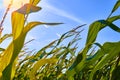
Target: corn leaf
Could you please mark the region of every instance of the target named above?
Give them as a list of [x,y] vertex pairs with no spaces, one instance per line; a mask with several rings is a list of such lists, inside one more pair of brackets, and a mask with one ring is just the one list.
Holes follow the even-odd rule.
[[115,15],[117,16],[113,16],[107,19],[108,20],[106,21],[113,22],[120,19],[120,15]]
[[24,15],[19,13],[15,11],[15,12],[12,13],[12,30],[13,38],[14,40],[18,38],[22,32],[22,29],[23,31],[25,20],[24,22],[25,16]]
[[119,80],[120,78],[119,73],[120,75],[120,65],[116,67],[112,73],[112,75],[111,80]]
[[119,46],[120,48],[120,42],[116,42],[112,43],[111,42],[107,42],[103,45],[105,52],[106,50],[106,55],[104,55],[104,57],[99,61],[90,74],[90,80],[93,80],[93,76],[95,72],[99,69],[102,69],[106,64],[107,63],[117,56],[119,55],[120,51]]
[[[95,42],[93,41],[95,41],[99,31],[104,28],[108,26],[112,29],[117,32],[120,32],[120,28],[113,24],[112,22],[120,18],[118,17],[117,19],[112,17],[112,20],[111,17],[109,21],[109,19],[107,20],[99,20],[90,25],[90,26],[87,38],[86,45],[88,44],[92,45],[91,44]],[[111,22],[110,23],[110,21],[111,21]]]
[[97,61],[102,57],[105,55],[106,51],[105,51],[103,46],[98,43],[95,43],[96,45],[100,47],[100,49],[93,55],[87,58],[86,60],[88,63],[86,64],[93,64]]
[[40,67],[46,64],[54,64],[58,61],[57,60],[56,58],[51,58],[49,59],[41,59],[35,63],[30,73],[30,79],[32,80],[36,80],[35,75],[37,71],[37,69],[38,71]]
[[87,46],[82,52],[80,52],[76,58],[76,59],[70,68],[68,69],[67,73],[67,77],[70,78],[72,77],[78,72],[84,68],[86,64],[85,63],[86,55],[88,48],[87,50]]
[[[96,21],[90,25],[87,38],[86,42],[86,46],[83,51],[79,54],[78,55],[76,59],[72,65],[67,72],[68,79],[69,78],[72,76],[74,76],[75,73],[78,72],[84,68],[86,64],[86,55],[91,46],[94,42],[95,41],[99,31],[107,26],[108,26],[114,30],[118,32],[120,31],[119,27],[118,27],[112,23],[114,21],[120,19],[120,17],[119,16],[115,16],[110,18],[106,21],[104,20],[100,20]],[[97,57],[99,58],[102,56],[100,55]]]
[[0,44],[6,39],[12,36],[12,34],[5,34],[4,36],[0,38]]
[[[13,43],[11,43],[6,50],[2,53],[4,55],[0,57],[0,71],[2,74],[2,72],[5,68],[10,62],[12,55],[13,47]],[[9,57],[8,58],[8,56],[9,56]]]
[[15,11],[17,12],[25,15],[26,14],[33,13],[31,12],[36,12],[42,9],[40,8],[42,7],[35,6],[31,4],[26,4],[17,10]]
[[38,22],[31,22],[27,24],[23,31],[24,34],[25,32],[25,34],[30,30],[33,28],[35,27],[33,26],[42,25],[52,25],[50,26],[62,24],[63,23],[50,23]]
[[114,6],[111,13],[115,12],[120,6],[120,0],[118,0]]
[[[46,23],[41,23],[41,22],[32,22],[26,25],[26,27],[23,30],[21,34],[18,32],[20,35],[19,36],[17,35],[18,36],[17,39],[15,38],[15,39],[12,44],[14,46],[14,49],[13,50],[11,49],[11,55],[13,56],[7,59],[11,59],[11,60],[8,66],[7,66],[7,64],[4,66],[2,70],[5,68],[5,70],[3,71],[4,73],[3,75],[4,77],[3,77],[4,80],[6,74],[9,77],[7,78],[8,80],[12,79],[12,75],[10,75],[14,73],[14,71],[12,71],[13,67],[15,66],[13,65],[14,64],[14,61],[15,60],[20,52],[24,44],[24,41],[27,34],[33,28],[38,25],[46,24]],[[8,54],[8,53],[5,53]],[[13,26],[13,27],[15,27]],[[20,43],[18,44],[18,43]],[[56,25],[56,24],[55,24]],[[15,34],[15,33],[14,33]],[[12,47],[11,47],[12,48]],[[13,51],[13,52],[12,51]],[[10,55],[10,54],[9,54]],[[7,57],[6,57],[7,58]],[[7,66],[7,67],[6,67]],[[6,67],[6,68],[5,67]],[[1,71],[2,72],[2,71]]]
[[100,20],[98,21],[104,25],[108,26],[113,30],[117,32],[120,32],[120,28],[114,24],[108,21],[102,20]]
[[[17,58],[12,56],[16,56],[20,51],[22,47],[20,45],[18,48],[18,43],[20,43],[19,45],[23,44],[21,43],[19,42],[21,42],[20,39],[18,40],[19,37],[22,32],[22,31],[24,27],[24,15],[17,12],[13,12],[12,15],[12,28],[13,40],[15,41],[11,42],[11,43],[6,50],[7,51],[4,51],[2,58],[2,60],[0,66],[1,70],[0,68],[1,71],[0,72],[3,72],[3,77],[2,78],[6,80],[8,79],[9,80],[13,79],[12,78],[12,76],[11,76],[13,71],[12,70],[13,67],[12,66],[14,62],[14,59]],[[6,78],[5,75],[6,77],[6,72],[8,77],[7,78],[7,79]],[[16,41],[17,43],[15,43]],[[9,59],[8,57],[9,55]]]
[[41,0],[30,0],[30,3],[36,6]]

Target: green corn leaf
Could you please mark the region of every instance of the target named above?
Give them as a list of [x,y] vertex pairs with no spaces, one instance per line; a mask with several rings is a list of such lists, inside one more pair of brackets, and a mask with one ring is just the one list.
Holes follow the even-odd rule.
[[46,64],[55,64],[58,60],[55,58],[52,58],[48,59],[41,59],[35,63],[30,73],[30,79],[32,80],[36,80],[35,75],[37,71],[37,69],[38,71],[40,67]]
[[30,3],[36,6],[41,0],[30,0]]
[[108,20],[106,21],[113,22],[120,19],[120,15],[115,15],[117,16],[113,16],[107,19]]
[[[6,75],[8,76],[7,79],[10,80],[14,77],[11,75],[14,75],[14,70],[12,70],[13,68],[14,61],[17,57],[17,56],[22,48],[24,43],[24,35],[22,39],[20,35],[22,34],[22,32],[24,27],[25,19],[24,21],[25,17],[24,15],[19,13],[15,11],[15,12],[12,13],[12,27],[13,41],[4,54],[6,54],[3,56],[8,55],[9,55],[9,57],[6,63],[8,63],[6,65],[2,67],[3,69],[3,77],[2,78],[4,79]],[[4,56],[3,58],[5,59]]]
[[[98,32],[106,26],[111,26],[109,25],[111,24],[107,25],[109,24],[107,22],[111,23],[112,25],[112,21],[113,22],[119,19],[120,19],[120,15],[116,15],[118,16],[114,16],[107,19],[107,21],[104,20],[99,21],[101,20],[93,22],[90,26],[89,29],[88,33],[87,38],[86,44],[90,44],[89,43],[91,44],[92,42],[93,44],[96,39]],[[116,29],[118,29],[117,27]],[[105,24],[104,25],[104,23],[105,23]]]
[[50,25],[51,24],[51,26],[56,25],[62,24],[63,23],[50,23],[38,22],[31,22],[27,24],[23,31],[24,34],[25,32],[25,34],[30,30],[33,28],[35,27],[33,26],[42,25]]
[[120,6],[120,0],[118,0],[114,6],[111,13],[115,12]]
[[12,36],[12,34],[5,34],[4,36],[0,38],[0,43],[1,43],[6,39]]
[[72,78],[75,74],[81,70],[82,70],[82,69],[85,65],[84,66],[85,60],[84,61],[85,58],[83,54],[84,51],[79,54],[78,55],[76,59],[70,68],[69,68],[67,72],[67,76],[68,78]]
[[[12,46],[10,46],[10,48],[11,50],[8,50],[8,51],[11,51],[11,53],[6,52],[6,55],[10,55],[10,57],[8,59],[10,60],[8,60],[9,62],[5,66],[2,67],[0,67],[3,68],[3,69],[0,70],[5,70],[3,71],[4,73],[3,73],[3,77],[2,78],[4,79],[4,78],[6,78],[5,76],[7,75],[9,77],[6,79],[11,80],[13,77],[12,76],[14,72],[14,71],[12,70],[14,66],[13,64],[14,64],[15,59],[17,58],[18,55],[20,52],[24,44],[24,40],[25,40],[26,34],[28,33],[29,30],[31,30],[31,29],[29,29],[27,31],[21,30],[22,33],[19,33],[19,35],[17,35],[19,37],[15,38],[15,40],[11,43],[12,44]],[[28,25],[33,27],[34,26],[35,27],[36,25]],[[5,60],[7,57],[5,56],[5,58],[3,57]],[[6,63],[4,62],[4,64]],[[13,34],[13,35],[15,35]],[[18,43],[20,43],[18,44]],[[15,47],[13,48],[13,47]],[[21,15],[21,14],[20,14]],[[14,27],[14,26],[13,26]],[[15,26],[16,27],[16,26]],[[28,28],[28,27],[27,27]],[[26,28],[25,29],[26,29]],[[12,48],[12,49],[11,49]],[[12,49],[13,49],[13,50]]]
[[101,29],[101,28],[105,26],[101,24],[101,23],[97,21],[95,22],[90,25],[87,38],[86,45],[88,44],[92,44],[96,39],[98,33]]
[[99,22],[100,22],[104,25],[108,26],[112,29],[117,32],[120,32],[120,28],[114,24],[108,21],[103,20],[99,20]]
[[[45,23],[45,25],[52,26],[59,25],[60,24],[64,24],[62,23]],[[44,23],[43,22],[43,24],[44,24]]]
[[[107,20],[108,21],[104,20],[99,20],[91,24],[89,29],[87,38],[86,45],[88,44],[92,45],[91,44],[95,42],[93,41],[95,41],[99,31],[104,28],[108,26],[112,29],[117,32],[120,32],[120,28],[113,24],[112,22],[120,18],[115,19],[117,18],[114,17],[113,19],[113,17]],[[110,21],[111,21],[111,22],[110,23]]]
[[17,12],[25,15],[26,14],[33,13],[31,12],[36,12],[42,9],[40,8],[42,7],[35,6],[31,4],[26,4],[17,10],[15,11]]
[[120,42],[116,42],[112,43],[111,42],[107,42],[103,45],[105,52],[106,50],[106,55],[104,55],[100,61],[99,61],[90,74],[90,80],[93,80],[93,76],[95,72],[99,69],[102,69],[106,64],[107,63],[114,58],[119,55],[120,51],[119,47],[120,49]]
[[93,43],[96,45],[100,47],[100,48],[94,55],[89,57],[86,59],[88,65],[89,64],[93,64],[99,60],[99,59],[105,55],[105,53],[107,53],[103,46],[98,43]]
[[[13,65],[15,60],[20,52],[24,44],[25,38],[28,32],[33,28],[38,25],[46,24],[47,23],[37,22],[33,22],[29,23],[23,28],[24,29],[19,31],[18,29],[18,31],[19,35],[18,35],[15,33],[13,33],[17,35],[17,39],[15,35],[15,39],[11,44],[13,45],[11,46],[10,47],[11,51],[10,49],[11,53],[8,54],[8,52],[5,54],[9,55],[12,55],[12,58],[11,56],[7,59],[10,59],[7,61],[11,61],[9,62],[3,67],[1,67],[2,65],[2,63],[0,67],[3,68],[2,70],[1,68],[2,71],[0,71],[1,73],[3,70],[4,74],[3,75],[4,77],[2,78],[6,78],[5,77],[6,74],[8,76],[8,80],[12,79],[13,77],[12,76],[14,72],[12,69],[13,69],[14,65]],[[14,25],[13,27],[15,28],[17,26]],[[7,58],[6,56],[5,59]],[[14,50],[13,48],[14,46]]]
[[[31,22],[27,24],[24,28],[23,31],[17,40],[14,41],[14,44],[17,48],[14,50],[15,54],[13,55],[14,56],[14,60],[17,56],[19,54],[17,52],[19,52],[23,46],[23,43],[24,43],[25,38],[26,34],[33,28],[38,25],[42,25],[42,24],[49,24],[49,23],[43,23],[43,22]],[[61,24],[61,23],[55,23],[55,26],[56,24]],[[54,23],[52,23],[52,26]],[[19,43],[19,44],[18,44]],[[17,53],[17,54],[16,53]]]
[[89,47],[87,45],[80,53],[79,51],[78,57],[77,55],[76,59],[72,65],[68,70],[67,72],[67,76],[68,78],[73,77],[76,73],[80,73],[78,72],[80,71],[86,66],[85,62],[86,64],[86,55],[88,51]]
[[49,48],[54,44],[55,44],[56,40],[52,42],[44,47],[38,51],[34,57],[31,58],[35,60],[42,59],[46,54],[45,50]]
[[111,80],[119,80],[120,78],[119,73],[120,75],[120,66],[118,66],[113,70],[112,75],[112,76]]
[[[70,76],[74,76],[75,73],[78,72],[84,68],[86,64],[86,59],[85,55],[86,55],[91,46],[94,42],[96,39],[97,35],[99,31],[107,26],[108,26],[118,32],[119,32],[119,28],[115,25],[112,23],[114,21],[120,19],[120,17],[119,16],[116,16],[108,18],[108,20],[107,21],[103,20],[96,21],[90,25],[89,29],[86,43],[86,47],[84,49],[77,57],[75,61],[67,72],[68,76],[69,79]],[[99,58],[104,54],[100,55],[100,53],[101,53],[100,51],[97,57]],[[83,59],[81,61],[81,57],[82,55]]]

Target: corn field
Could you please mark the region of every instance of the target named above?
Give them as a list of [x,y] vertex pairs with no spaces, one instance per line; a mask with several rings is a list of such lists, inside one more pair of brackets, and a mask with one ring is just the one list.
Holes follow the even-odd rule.
[[[86,42],[83,48],[81,50],[77,45],[81,39],[81,35],[80,37],[81,32],[85,32],[84,31],[81,27],[86,25],[84,24],[73,29],[68,31],[62,35],[59,39],[55,40],[38,51],[39,52],[30,51],[27,53],[25,48],[26,42],[25,44],[25,39],[28,32],[39,25],[51,25],[49,26],[57,25],[55,26],[65,23],[58,23],[54,22],[52,23],[42,22],[36,21],[38,22],[27,22],[27,20],[29,16],[29,14],[40,11],[42,8],[36,5],[42,0],[31,0],[26,4],[20,8],[14,11],[11,16],[12,33],[10,34],[5,34],[1,36],[3,28],[2,25],[12,3],[9,5],[3,18],[0,25],[0,43],[4,42],[6,39],[11,37],[12,39],[11,43],[7,47],[6,49],[2,48],[0,48],[0,80],[120,80],[120,75],[119,77],[120,71],[120,41],[116,42],[106,42],[103,44],[96,42],[96,39],[100,31],[107,27],[111,28],[114,32],[116,32],[120,33],[120,27],[113,23],[114,22],[120,19],[120,15],[114,15],[113,17],[113,13],[116,12],[120,5],[120,0],[117,1],[112,10],[106,19],[94,21],[89,27]],[[62,43],[68,39],[70,39],[68,43],[64,44]],[[93,46],[97,46],[98,48],[96,51]],[[31,54],[33,55],[28,55],[26,56],[23,54]],[[32,41],[30,41],[27,43],[31,42],[32,44]]]

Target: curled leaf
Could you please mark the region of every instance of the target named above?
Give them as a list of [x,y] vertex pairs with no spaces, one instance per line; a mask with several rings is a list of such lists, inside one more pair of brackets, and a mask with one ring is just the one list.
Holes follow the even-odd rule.
[[36,12],[42,9],[41,7],[35,6],[31,4],[27,4],[29,3],[26,4],[17,10],[15,11],[17,12],[25,15],[26,14],[33,13],[31,12]]

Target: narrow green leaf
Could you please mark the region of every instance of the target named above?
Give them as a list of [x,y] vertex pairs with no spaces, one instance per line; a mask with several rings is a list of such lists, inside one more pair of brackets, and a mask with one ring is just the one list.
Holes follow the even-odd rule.
[[104,25],[108,26],[112,29],[117,32],[120,32],[120,28],[118,27],[114,24],[108,21],[103,20],[99,20],[99,22],[100,22]]
[[95,42],[93,41],[95,41],[99,31],[104,28],[108,26],[112,29],[117,32],[120,32],[120,28],[118,27],[114,24],[112,22],[120,18],[118,16],[116,17],[112,18],[114,17],[107,19],[109,20],[100,20],[96,21],[90,25],[87,38],[86,45],[88,44],[92,45],[91,44]]
[[35,63],[30,73],[30,79],[32,80],[36,80],[35,73],[36,75],[37,69],[38,71],[40,67],[46,64],[54,64],[58,61],[57,60],[56,58],[51,58],[49,59],[41,59]]
[[86,54],[88,51],[88,47],[85,47],[83,51],[79,53],[76,59],[70,68],[69,68],[67,72],[67,77],[69,77],[67,78],[72,77],[86,66],[85,61],[86,63]]
[[[15,35],[15,39],[12,43],[11,42],[12,46],[11,45],[9,49],[12,49],[7,51],[11,51],[9,52],[8,52],[5,54],[10,56],[8,59],[9,59],[7,63],[4,62],[6,61],[2,62],[2,63],[6,64],[4,65],[0,64],[0,69],[1,71],[0,72],[4,71],[2,72],[4,72],[3,76],[4,76],[3,79],[5,76],[4,75],[8,75],[8,80],[12,78],[12,75],[14,71],[12,70],[14,66],[15,65],[13,65],[15,60],[20,52],[24,44],[25,38],[28,32],[33,28],[38,25],[46,24],[47,23],[37,22],[33,22],[29,23],[24,27],[23,28],[21,31],[18,30],[19,35],[18,35],[15,33],[17,36],[17,38]],[[3,60],[4,59],[8,60],[6,58],[7,58],[5,55],[5,58],[3,56]],[[15,28],[17,26],[14,25],[13,27]],[[20,24],[15,24],[18,25]],[[11,68],[9,67],[12,66]],[[14,29],[13,30],[14,32]],[[6,73],[7,71],[7,74]]]
[[23,33],[25,33],[32,29],[33,28],[35,27],[33,26],[42,25],[52,25],[50,26],[62,24],[63,23],[51,23],[39,22],[31,22],[27,24],[24,29]]
[[4,36],[0,38],[0,43],[1,43],[6,39],[12,36],[12,34],[5,34]]
[[96,62],[107,53],[103,46],[98,43],[93,43],[100,47],[100,48],[95,54],[91,56],[86,59],[88,65],[89,64],[94,64]]
[[[86,55],[91,46],[94,42],[96,39],[98,32],[102,29],[108,26],[116,31],[120,32],[119,31],[119,28],[113,24],[112,23],[112,22],[117,20],[120,19],[120,17],[119,16],[116,16],[108,18],[108,20],[107,21],[103,20],[99,20],[94,22],[90,25],[87,38],[86,45],[83,51],[81,52],[80,53],[77,57],[76,59],[70,68],[67,72],[67,74],[68,78],[72,76],[74,76],[75,73],[80,71],[81,70],[86,66],[86,61],[87,63],[86,59]],[[98,52],[97,57],[99,58],[103,55],[105,54],[100,55],[102,54],[99,54],[102,52]],[[80,56],[82,55],[83,59],[81,60]],[[97,58],[94,59],[97,60]]]
[[62,23],[45,23],[45,25],[53,26],[61,24],[64,24]]
[[114,58],[119,55],[120,51],[119,47],[120,49],[120,42],[116,42],[112,43],[110,42],[108,42],[103,45],[104,49],[106,52],[105,54],[100,61],[99,61],[90,74],[90,80],[93,80],[93,76],[95,72],[99,69],[102,69],[106,64],[107,63]]
[[115,12],[120,6],[120,0],[118,0],[114,6],[114,8],[113,8],[111,13]]
[[113,22],[120,19],[120,15],[115,15],[117,16],[113,16],[107,19],[108,20],[106,21]]

